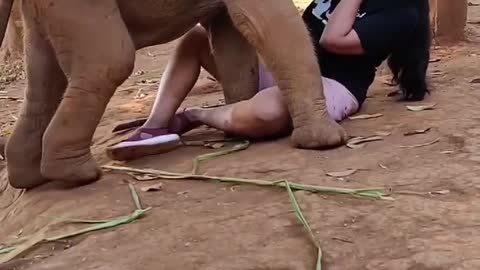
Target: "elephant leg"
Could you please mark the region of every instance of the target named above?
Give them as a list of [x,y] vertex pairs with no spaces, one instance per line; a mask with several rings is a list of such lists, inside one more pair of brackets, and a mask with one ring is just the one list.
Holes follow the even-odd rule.
[[89,1],[81,0],[71,0],[67,1],[55,1],[55,5],[45,8],[45,17],[48,22],[48,32],[57,55],[60,65],[69,78],[69,82],[64,96],[56,112],[43,137],[43,152],[41,166],[41,172],[44,177],[54,180],[59,180],[78,185],[86,184],[96,180],[100,177],[100,171],[91,154],[90,147],[93,136],[108,103],[117,87],[125,81],[133,70],[135,57],[135,47],[119,11],[116,0]]
[[209,32],[211,45],[218,72],[219,80],[223,89],[225,97],[225,102],[229,104],[252,98],[258,91],[258,59],[256,50],[233,25],[230,18],[226,12],[222,12],[208,22],[207,28]]
[[293,121],[294,130],[292,136],[292,141],[295,146],[302,148],[328,148],[344,143],[347,137],[345,130],[330,118],[327,113],[319,67],[311,39],[298,11],[291,0],[224,0],[234,24],[237,28],[257,50],[264,60],[267,67],[272,73],[286,100],[289,111]]
[[48,181],[40,175],[40,165],[42,153],[42,137],[56,110],[66,87],[67,83],[66,77],[60,68],[53,50],[44,37],[40,35],[37,28],[33,22],[26,15],[25,26],[25,47],[26,70],[28,83],[25,94],[25,100],[22,109],[6,147],[7,168],[9,181],[12,186],[18,188],[32,188]]

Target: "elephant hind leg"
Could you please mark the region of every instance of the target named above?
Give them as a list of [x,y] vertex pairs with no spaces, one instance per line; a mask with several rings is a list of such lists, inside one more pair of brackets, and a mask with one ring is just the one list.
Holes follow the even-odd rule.
[[46,7],[44,11],[49,24],[54,26],[47,29],[61,66],[65,73],[69,75],[69,83],[64,96],[54,116],[43,137],[43,151],[41,167],[42,175],[50,179],[68,182],[74,185],[82,185],[97,180],[100,176],[100,171],[90,152],[90,147],[93,136],[108,103],[117,87],[125,81],[133,70],[135,57],[135,47],[119,11],[116,0],[91,1],[79,0],[57,1],[54,7]]
[[208,23],[207,28],[209,32],[212,52],[214,57],[219,75],[219,80],[223,88],[226,103],[230,104],[249,99],[253,97],[258,91],[258,59],[256,50],[238,30],[234,26],[226,10],[215,17]]
[[48,180],[41,176],[40,167],[42,152],[42,137],[56,110],[66,87],[66,77],[60,68],[53,50],[49,43],[39,33],[35,25],[30,22],[27,17],[25,28],[25,38],[26,70],[28,83],[25,94],[25,101],[12,134],[11,135],[6,147],[7,166],[9,181],[12,186],[18,188],[31,188],[37,186],[46,182]]

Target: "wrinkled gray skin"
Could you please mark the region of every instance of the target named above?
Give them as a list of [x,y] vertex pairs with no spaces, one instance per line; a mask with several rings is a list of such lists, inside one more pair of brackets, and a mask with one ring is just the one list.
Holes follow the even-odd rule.
[[[203,23],[208,29],[226,98],[229,103],[249,98],[254,95],[257,87],[257,52],[262,56],[267,66],[272,72],[285,96],[294,126],[292,141],[295,146],[305,148],[331,147],[343,143],[346,137],[345,131],[327,116],[318,66],[315,59],[312,45],[303,22],[291,0],[139,0],[23,0],[22,5],[25,25],[25,51],[28,82],[24,106],[6,148],[7,165],[10,183],[17,188],[30,188],[51,180],[67,181],[77,186],[97,180],[101,174],[90,152],[90,146],[94,132],[114,91],[131,74],[134,64],[136,50],[148,46],[169,42],[179,37],[198,23]],[[0,36],[4,33],[13,0],[0,0]]]

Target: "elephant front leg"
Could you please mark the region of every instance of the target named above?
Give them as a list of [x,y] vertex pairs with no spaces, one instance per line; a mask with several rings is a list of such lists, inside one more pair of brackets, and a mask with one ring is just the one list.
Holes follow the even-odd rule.
[[[45,21],[49,19],[50,27],[47,31],[51,39],[61,66],[69,78],[68,86],[62,101],[43,137],[43,153],[41,165],[41,174],[50,179],[71,182],[76,185],[86,184],[99,178],[100,172],[91,154],[90,149],[92,138],[108,103],[117,87],[126,80],[133,70],[135,55],[134,45],[114,0],[95,1],[71,0],[69,1],[55,1],[56,5],[48,7]],[[89,14],[87,19],[84,14]]]
[[234,24],[240,31],[255,47],[264,60],[267,67],[272,73],[285,97],[293,122],[294,130],[292,136],[292,141],[295,146],[302,148],[326,148],[336,146],[344,143],[347,137],[345,130],[328,116],[324,97],[320,71],[309,34],[296,8],[291,0],[225,0],[230,15]]
[[230,104],[249,99],[253,97],[258,91],[258,59],[256,50],[233,25],[226,11],[211,19],[206,26],[210,36],[212,52],[216,63],[219,80],[223,88],[226,103]]
[[44,38],[40,35],[34,22],[32,22],[27,16],[25,22],[26,66],[26,70],[28,81],[28,85],[26,89],[24,104],[6,147],[7,168],[9,181],[12,186],[18,188],[32,188],[48,181],[40,174],[40,167],[42,152],[42,137],[56,110],[66,87],[67,82],[65,76],[59,66],[52,48]]

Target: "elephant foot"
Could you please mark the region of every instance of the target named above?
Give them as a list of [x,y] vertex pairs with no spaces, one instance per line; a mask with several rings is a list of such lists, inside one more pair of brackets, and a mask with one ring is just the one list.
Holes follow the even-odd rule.
[[10,139],[6,142],[3,150],[7,161],[7,172],[10,185],[15,188],[24,189],[28,189],[33,188],[48,182],[48,180],[42,176],[40,171],[41,145],[36,138],[38,138],[37,134],[30,132],[23,132],[20,125],[20,128],[16,128]]
[[35,167],[29,168],[24,166],[18,167],[20,166],[11,165],[9,164],[7,169],[8,175],[8,180],[11,186],[15,188],[22,189],[31,189],[46,183],[50,181],[41,175],[39,167]]
[[326,149],[331,148],[345,144],[348,138],[347,134],[344,128],[334,121],[326,117],[322,119],[312,119],[306,124],[302,126],[295,128],[290,139],[295,147],[305,149]]
[[79,186],[92,183],[98,180],[101,176],[101,172],[90,153],[86,155],[72,158],[63,158],[57,159],[43,158],[41,164],[41,172],[42,176],[50,180],[61,181],[73,186]]

